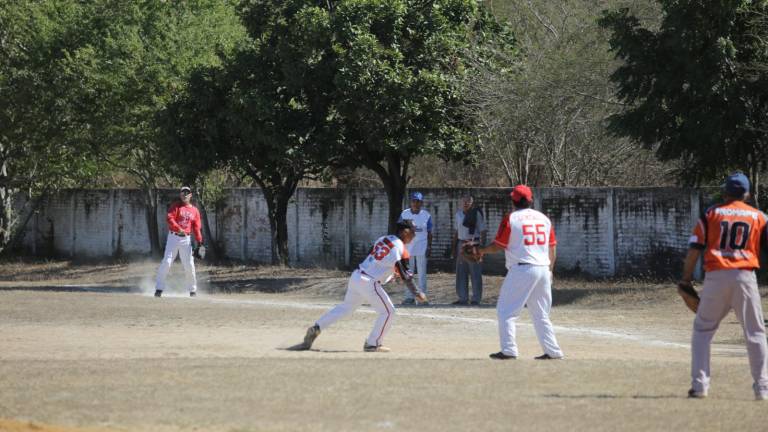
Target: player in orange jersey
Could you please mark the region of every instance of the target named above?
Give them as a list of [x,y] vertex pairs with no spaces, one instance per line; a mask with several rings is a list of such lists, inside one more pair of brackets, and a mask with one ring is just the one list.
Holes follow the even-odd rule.
[[696,225],[690,240],[690,247],[685,260],[682,284],[691,282],[696,264],[702,255],[706,274],[693,328],[692,345],[692,384],[688,397],[702,398],[707,396],[710,383],[710,347],[712,339],[722,319],[733,309],[744,330],[751,371],[754,380],[753,389],[757,400],[768,400],[768,350],[761,302],[755,272],[760,267],[759,258],[761,246],[765,245],[767,220],[765,214],[745,203],[749,196],[750,187],[748,179],[740,172],[728,177],[722,187],[724,202],[708,209]]

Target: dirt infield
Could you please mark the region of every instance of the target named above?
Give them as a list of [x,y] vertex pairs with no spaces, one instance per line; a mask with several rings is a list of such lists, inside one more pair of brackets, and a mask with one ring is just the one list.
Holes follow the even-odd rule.
[[[397,320],[387,341],[392,353],[363,353],[361,347],[374,317],[368,307],[323,333],[310,353],[284,350],[300,340],[307,326],[343,296],[346,276],[343,272],[241,267],[201,267],[201,295],[194,300],[180,294],[159,299],[151,297],[154,264],[74,265],[67,263],[7,263],[0,266],[0,415],[0,431],[65,431],[138,430],[142,431],[361,430],[613,430],[732,429],[761,430],[767,420],[768,405],[752,401],[751,383],[741,332],[733,314],[726,318],[715,340],[711,397],[702,401],[687,400],[691,316],[667,284],[557,280],[552,318],[567,359],[542,363],[531,359],[540,353],[527,313],[519,322],[520,360],[494,363],[486,356],[498,349],[494,303],[501,278],[487,277],[486,304],[472,308],[453,307],[452,275],[431,274],[432,307],[399,307]],[[397,287],[388,287],[396,304],[401,297]]]

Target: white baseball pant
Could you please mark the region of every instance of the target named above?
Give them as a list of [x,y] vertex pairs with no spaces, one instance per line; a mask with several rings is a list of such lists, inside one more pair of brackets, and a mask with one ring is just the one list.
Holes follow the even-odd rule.
[[158,270],[156,281],[156,289],[162,291],[166,289],[166,279],[171,266],[178,254],[185,271],[186,287],[190,293],[197,290],[194,257],[192,252],[191,237],[189,235],[182,237],[169,232],[167,239],[164,255]]
[[[425,294],[427,294],[427,259],[426,255],[421,255],[415,256],[416,255],[410,257],[409,262],[409,269],[412,273],[415,272],[418,288]],[[414,294],[409,290],[405,290],[405,299],[414,299]]]
[[547,266],[517,265],[508,271],[502,285],[497,304],[497,311],[501,350],[505,355],[518,356],[518,348],[516,342],[516,322],[526,304],[533,320],[533,325],[540,344],[546,354],[554,358],[563,357],[563,353],[558,345],[549,316],[552,302],[551,285],[551,272]]
[[339,320],[351,314],[364,303],[369,303],[378,314],[373,328],[366,341],[369,346],[381,346],[385,336],[392,325],[395,313],[395,309],[390,298],[382,287],[381,283],[356,270],[350,277],[344,301],[330,310],[315,322],[321,330],[325,330]]
[[693,326],[692,344],[692,364],[691,373],[693,390],[706,393],[710,384],[710,363],[711,341],[722,320],[732,308],[741,324],[746,342],[751,372],[754,381],[753,388],[756,395],[768,395],[768,351],[761,300],[755,273],[747,270],[722,270],[707,272],[700,295],[701,299]]

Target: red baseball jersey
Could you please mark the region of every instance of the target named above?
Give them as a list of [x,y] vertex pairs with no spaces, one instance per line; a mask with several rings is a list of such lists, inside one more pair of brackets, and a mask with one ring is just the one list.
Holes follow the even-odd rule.
[[201,217],[197,208],[190,204],[186,205],[181,202],[176,202],[170,206],[167,216],[167,221],[170,232],[183,232],[188,235],[194,234],[195,238],[198,243],[202,243],[201,221]]
[[554,228],[549,218],[539,211],[532,209],[520,209],[509,214],[501,221],[494,243],[505,249],[506,266],[508,270],[520,264],[550,266],[549,249],[557,244]]
[[702,250],[704,259],[704,271],[710,271],[737,269],[756,269],[760,267],[759,259],[761,246],[766,238],[766,218],[765,214],[741,201],[735,201],[730,203],[714,206],[708,209],[694,228],[693,233],[689,241],[690,247]]

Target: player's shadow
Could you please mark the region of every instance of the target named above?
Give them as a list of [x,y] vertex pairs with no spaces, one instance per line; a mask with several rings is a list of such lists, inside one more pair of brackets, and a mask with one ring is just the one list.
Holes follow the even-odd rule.
[[438,303],[432,302],[428,305],[402,304],[395,304],[396,308],[400,309],[427,310],[436,308],[465,309],[496,309],[495,300],[493,304],[489,304],[471,305],[468,304],[458,305],[451,303]]
[[276,349],[282,351],[305,352],[331,353],[354,353],[360,351],[342,350],[326,350],[314,348],[312,349],[304,349],[301,343],[290,347],[280,347]]

